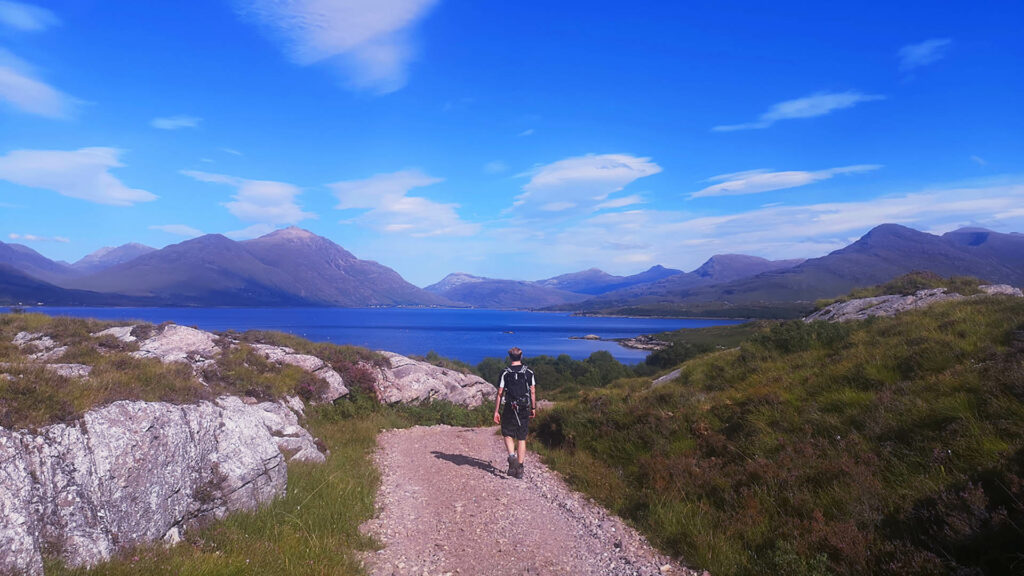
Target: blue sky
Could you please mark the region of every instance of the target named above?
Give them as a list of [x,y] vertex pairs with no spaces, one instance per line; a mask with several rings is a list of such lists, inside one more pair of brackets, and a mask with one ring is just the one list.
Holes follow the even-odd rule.
[[845,245],[878,223],[895,222],[938,234],[968,224],[1024,233],[1024,6],[1019,2],[738,3],[734,2],[484,2],[468,0],[213,0],[198,2],[71,0],[35,3],[0,0],[0,241],[23,243],[54,259],[73,261],[101,247],[137,241],[159,248],[207,232],[244,240],[292,224],[328,237],[359,256],[389,265],[415,284],[426,285],[454,271],[504,278],[537,279],[596,266],[616,274],[631,274],[658,264],[690,270],[715,253],[745,253],[771,258],[816,257]]

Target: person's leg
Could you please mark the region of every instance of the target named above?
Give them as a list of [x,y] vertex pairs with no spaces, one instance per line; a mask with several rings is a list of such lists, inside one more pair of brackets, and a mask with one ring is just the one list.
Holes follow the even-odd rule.
[[504,436],[504,440],[507,450],[508,454],[512,454],[516,452],[515,443],[515,439],[510,436]]
[[517,440],[517,449],[518,463],[523,464],[525,459],[526,445],[526,440]]

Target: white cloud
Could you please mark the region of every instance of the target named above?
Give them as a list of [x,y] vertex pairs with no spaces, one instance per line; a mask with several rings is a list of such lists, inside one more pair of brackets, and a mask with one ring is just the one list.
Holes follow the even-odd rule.
[[66,196],[103,204],[126,206],[136,203],[155,200],[157,196],[145,190],[129,188],[110,173],[110,169],[124,166],[117,160],[122,151],[112,148],[94,147],[70,151],[50,150],[15,150],[0,158],[0,180],[5,180],[22,186],[52,190]]
[[971,155],[970,158],[971,160],[980,166],[984,166],[988,165],[988,162],[984,159],[976,155]]
[[40,31],[60,23],[57,17],[49,10],[25,3],[4,0],[0,0],[0,24],[22,31]]
[[598,210],[620,208],[633,205],[645,203],[647,201],[641,196],[636,194],[609,200],[598,205],[594,208]]
[[29,65],[5,50],[0,49],[0,100],[23,112],[51,118],[66,118],[72,114],[76,100],[50,86],[35,77]]
[[541,241],[526,240],[523,249],[544,256],[545,260],[563,268],[593,266],[619,273],[631,271],[627,263],[648,261],[689,270],[715,253],[743,253],[775,259],[820,256],[845,246],[878,224],[896,223],[922,230],[947,231],[966,225],[1012,230],[1024,230],[1024,183],[985,186],[932,189],[914,193],[862,199],[857,201],[774,206],[736,213],[711,216],[699,216],[677,211],[638,210],[596,214]]
[[48,242],[69,243],[70,241],[68,238],[61,236],[48,237],[31,234],[25,234],[11,233],[7,236],[13,240],[21,240],[33,242]]
[[158,117],[151,120],[150,124],[152,127],[164,130],[175,130],[183,128],[197,128],[202,119],[197,117],[184,115],[178,115],[170,117]]
[[935,38],[916,44],[908,45],[903,47],[899,50],[898,55],[900,62],[899,66],[901,71],[908,71],[915,68],[933,63],[941,59],[945,56],[952,41],[948,38]]
[[534,135],[535,131],[532,127],[528,129],[524,130],[518,134],[518,136],[523,137]]
[[800,98],[777,103],[764,113],[754,122],[730,125],[721,125],[713,127],[712,131],[725,132],[752,129],[761,129],[766,128],[781,120],[818,117],[829,114],[834,111],[853,107],[859,103],[884,99],[882,95],[865,94],[857,91],[849,91],[836,93],[821,92]]
[[634,181],[661,172],[661,167],[646,157],[637,157],[625,154],[589,155],[567,158],[538,168],[529,173],[530,181],[523,186],[523,193],[516,198],[514,206],[517,210],[535,208],[548,212],[558,212],[572,209],[591,210],[610,207],[624,199],[608,198]]
[[258,180],[250,180],[236,177],[193,170],[182,170],[182,174],[202,182],[224,184],[237,188],[232,202],[222,204],[235,216],[243,221],[259,223],[271,227],[287,224],[295,224],[305,219],[316,218],[316,214],[304,212],[294,199],[302,192],[297,186],[282,182]]
[[197,237],[203,235],[202,231],[188,225],[176,224],[170,224],[166,225],[153,225],[148,227],[149,229],[162,231],[171,234],[191,238]]
[[406,83],[407,69],[415,54],[410,32],[438,1],[432,0],[236,0],[241,12],[256,19],[276,36],[284,39],[291,58],[302,66],[326,61],[337,64],[346,72],[353,87],[385,94],[400,89]]
[[772,172],[765,170],[756,170],[716,176],[707,180],[720,182],[705,188],[690,195],[690,198],[755,194],[769,191],[793,188],[832,178],[834,175],[860,173],[880,169],[881,165],[855,165],[810,172],[806,171],[792,171]]
[[459,205],[439,203],[423,197],[407,195],[412,189],[440,183],[442,179],[430,176],[418,170],[404,170],[399,172],[378,174],[366,179],[336,182],[328,185],[334,192],[339,201],[336,208],[344,210],[361,210],[365,211],[354,220],[384,232],[400,232],[416,237],[447,236],[468,236],[476,234],[480,229],[479,224],[468,222],[461,219],[456,211]]
[[235,149],[223,147],[219,149],[225,153],[237,156],[243,156],[245,155],[241,152]]

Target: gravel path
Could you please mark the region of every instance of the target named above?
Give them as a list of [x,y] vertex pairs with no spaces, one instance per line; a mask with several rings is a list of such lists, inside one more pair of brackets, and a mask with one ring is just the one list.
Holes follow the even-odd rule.
[[382,474],[382,485],[378,497],[379,516],[364,524],[363,530],[377,538],[385,547],[364,557],[368,571],[375,576],[502,575],[660,575],[693,576],[701,573],[686,569],[651,548],[644,538],[617,518],[574,491],[529,453],[524,479],[519,480],[506,476],[505,450],[496,428],[461,428],[434,426],[381,432],[375,457]]

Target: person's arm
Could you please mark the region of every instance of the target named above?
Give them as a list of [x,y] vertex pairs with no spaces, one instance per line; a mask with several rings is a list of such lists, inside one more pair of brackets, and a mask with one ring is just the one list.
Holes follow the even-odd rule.
[[500,424],[501,417],[499,412],[501,401],[504,391],[504,374],[502,374],[499,381],[499,385],[498,392],[496,398],[496,403],[494,412],[493,419],[496,424]]
[[531,375],[531,384],[530,388],[531,402],[531,418],[536,417],[536,405],[537,407],[535,390],[536,386],[535,377]]

